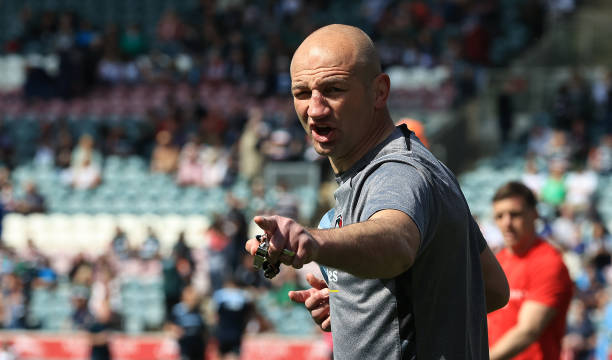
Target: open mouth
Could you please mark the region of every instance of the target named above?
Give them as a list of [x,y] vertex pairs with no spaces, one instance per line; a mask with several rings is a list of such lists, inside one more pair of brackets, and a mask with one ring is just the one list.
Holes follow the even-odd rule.
[[315,132],[319,135],[324,136],[328,135],[332,130],[330,127],[324,126],[313,126],[312,129]]

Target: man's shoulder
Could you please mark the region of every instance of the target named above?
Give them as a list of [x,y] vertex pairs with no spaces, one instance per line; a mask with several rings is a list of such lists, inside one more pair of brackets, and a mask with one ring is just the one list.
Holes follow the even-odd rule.
[[536,244],[530,250],[530,259],[535,259],[538,261],[543,261],[545,260],[553,262],[558,262],[563,263],[563,259],[561,254],[558,249],[557,249],[547,241],[541,238],[538,238]]
[[569,276],[569,272],[561,254],[556,248],[545,240],[540,239],[539,243],[533,248],[528,261],[531,272],[535,277],[543,279],[553,279],[559,284],[564,283],[568,284],[572,282]]

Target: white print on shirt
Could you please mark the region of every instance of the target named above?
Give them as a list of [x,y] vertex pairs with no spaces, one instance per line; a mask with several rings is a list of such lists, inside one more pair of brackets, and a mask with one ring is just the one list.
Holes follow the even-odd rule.
[[510,289],[510,300],[520,300],[524,298],[525,297],[525,293],[523,290],[517,289]]
[[328,279],[331,282],[337,282],[338,278],[337,270],[331,270],[326,268],[326,271]]

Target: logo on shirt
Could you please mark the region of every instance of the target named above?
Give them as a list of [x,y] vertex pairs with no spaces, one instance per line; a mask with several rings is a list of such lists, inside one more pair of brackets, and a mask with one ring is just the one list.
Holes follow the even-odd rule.
[[339,214],[336,218],[335,223],[335,227],[340,228],[343,226],[342,214]]

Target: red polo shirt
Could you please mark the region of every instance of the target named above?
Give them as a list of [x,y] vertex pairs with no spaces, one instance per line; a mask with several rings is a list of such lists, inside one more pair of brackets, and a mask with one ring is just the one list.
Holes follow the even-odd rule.
[[524,254],[518,256],[504,249],[497,254],[497,258],[506,274],[510,288],[510,298],[508,303],[504,308],[488,314],[489,344],[491,348],[506,332],[517,324],[519,311],[524,301],[534,301],[556,309],[556,314],[539,338],[513,359],[536,360],[558,360],[560,356],[561,341],[566,329],[566,317],[573,290],[573,285],[561,256],[551,245],[541,239],[537,239],[534,245]]

